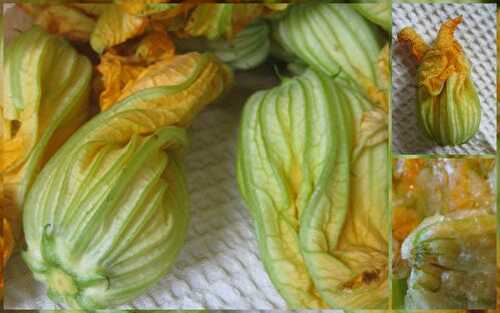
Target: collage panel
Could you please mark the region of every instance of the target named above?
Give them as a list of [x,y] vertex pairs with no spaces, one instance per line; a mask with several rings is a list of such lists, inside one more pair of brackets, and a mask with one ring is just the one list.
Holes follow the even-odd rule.
[[498,230],[496,170],[498,105],[498,12],[495,4],[419,3],[393,3],[392,54],[392,196],[392,308],[406,311],[411,310],[445,312],[451,309],[495,311],[500,303],[497,274],[499,267]]
[[473,155],[496,154],[496,67],[496,4],[480,3],[461,4],[453,3],[393,3],[392,102],[392,142],[394,154],[450,154]]
[[392,304],[394,309],[495,309],[497,298],[496,272],[498,267],[496,216],[496,159],[487,157],[458,157],[454,158],[419,156],[399,157],[393,160],[392,195],[392,234],[393,240],[392,273]]
[[217,4],[117,2],[109,3],[8,3],[4,11],[5,57],[2,63],[2,164],[2,255],[6,265],[3,305],[7,311],[79,309],[83,311],[194,308],[216,310],[263,309],[370,309],[390,307],[389,264],[390,219],[389,202],[390,165],[388,132],[391,6],[389,2],[344,4],[318,2]]

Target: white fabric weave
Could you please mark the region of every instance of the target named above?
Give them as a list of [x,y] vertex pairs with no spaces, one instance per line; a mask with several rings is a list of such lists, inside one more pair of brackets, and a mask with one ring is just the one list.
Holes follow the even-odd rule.
[[[495,153],[496,139],[496,4],[401,4],[393,3],[393,26],[392,35],[393,39],[392,74],[393,92],[392,119],[393,152],[398,153],[481,154]],[[429,44],[435,39],[440,26],[445,20],[459,16],[463,15],[463,22],[458,26],[455,36],[463,48],[472,65],[472,79],[479,93],[482,110],[480,129],[470,141],[462,145],[453,147],[440,147],[427,138],[417,124],[416,111],[416,63],[405,47],[396,43],[397,34],[404,26],[412,26]]]

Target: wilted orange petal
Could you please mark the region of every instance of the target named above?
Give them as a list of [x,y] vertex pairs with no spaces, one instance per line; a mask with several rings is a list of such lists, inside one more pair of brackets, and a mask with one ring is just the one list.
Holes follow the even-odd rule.
[[462,16],[452,19],[446,21],[442,24],[435,42],[434,47],[442,49],[455,49],[454,44],[455,40],[453,35],[455,31],[458,26],[463,20]]
[[114,50],[110,49],[101,57],[101,61],[97,68],[102,76],[104,90],[102,92],[100,96],[100,106],[102,111],[108,109],[120,96],[122,90],[128,82],[135,80],[140,73],[145,69],[145,65],[130,63],[127,62],[126,58],[118,56]]
[[401,242],[407,237],[409,233],[419,225],[420,219],[417,214],[415,210],[410,209],[402,207],[397,207],[399,208],[394,208],[393,213],[393,218],[392,222],[393,228],[393,238],[399,242]]
[[462,21],[462,17],[458,17],[444,22],[431,49],[416,32],[413,28],[405,27],[398,35],[398,41],[409,44],[412,53],[420,64],[419,69],[418,85],[427,87],[428,92],[432,95],[440,94],[446,82],[451,75],[458,74],[458,80],[455,92],[460,95],[466,78],[469,72],[469,65],[460,45],[454,38],[453,34],[457,27]]
[[9,222],[4,218],[2,218],[3,222],[2,229],[2,236],[0,241],[1,245],[2,253],[2,258],[3,266],[5,266],[12,253],[14,246],[14,241],[11,227]]
[[142,39],[137,48],[136,55],[147,63],[152,63],[160,59],[172,57],[175,53],[175,47],[171,39],[166,32],[162,31],[154,31],[149,34],[144,38]]
[[121,55],[114,49],[110,49],[102,56],[101,61],[97,68],[102,76],[103,90],[100,96],[100,106],[103,111],[107,109],[120,98],[122,97],[123,91],[129,83],[134,82],[137,78],[150,64],[173,57],[175,53],[175,48],[172,41],[166,32],[160,31],[154,31],[148,34],[134,47],[129,55]]

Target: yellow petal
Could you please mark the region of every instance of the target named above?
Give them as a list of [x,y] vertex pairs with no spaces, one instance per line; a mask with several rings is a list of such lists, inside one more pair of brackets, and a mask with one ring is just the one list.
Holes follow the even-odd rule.
[[34,17],[34,23],[40,26],[51,33],[63,36],[71,40],[78,41],[88,41],[95,25],[95,20],[77,9],[69,6],[61,5],[52,5],[48,6],[27,6],[23,7]]
[[233,5],[229,4],[201,4],[194,9],[184,30],[189,36],[197,37],[198,36],[204,36],[209,39],[214,39],[222,36],[227,33],[231,32],[231,18],[233,9]]
[[372,80],[365,76],[360,73],[358,80],[361,86],[366,90],[366,94],[370,101],[386,112],[388,111],[389,103],[390,81],[390,64],[389,57],[390,59],[388,44],[386,44],[380,53],[377,63],[378,67],[377,68],[379,79],[379,87]]
[[203,36],[209,39],[215,39],[223,36],[229,39],[233,38],[236,34],[242,30],[256,18],[264,14],[265,7],[261,4],[218,4],[204,4],[196,6],[189,18],[182,34],[189,36]]
[[[210,103],[221,94],[221,91],[227,88],[232,82],[232,74],[228,68],[211,55],[201,55],[194,53],[184,55],[180,55],[170,59],[162,60],[150,66],[140,74],[136,80],[125,87],[118,101],[144,90],[160,86],[178,86],[175,88],[182,88],[183,84],[191,83],[187,77],[193,76],[195,72],[205,66],[210,67],[202,72],[206,74],[200,76],[198,84],[205,87],[206,82],[213,82],[217,84],[207,88],[210,92],[201,94],[193,84],[190,89],[179,93],[174,97],[172,96],[168,97],[170,103],[169,105],[175,113],[171,116],[165,118],[173,120],[167,125],[185,126],[190,123],[195,114],[202,108],[192,107],[181,103]],[[195,99],[200,96],[207,99]],[[219,69],[216,71],[210,68]],[[183,97],[187,98],[181,101]]]
[[109,7],[99,18],[96,24],[96,26],[91,36],[90,43],[92,47],[96,52],[101,53],[106,49],[124,42],[129,39],[139,35],[143,33],[148,23],[147,18],[131,15],[121,10],[117,4]]
[[7,48],[3,70],[4,88],[4,97],[0,99],[0,106],[3,112],[1,121],[2,131],[1,146],[3,150],[0,165],[0,173],[3,179],[4,199],[2,206],[11,225],[16,239],[20,238],[20,211],[23,206],[24,198],[34,179],[47,161],[64,142],[88,117],[88,110],[91,73],[91,65],[89,60],[76,52],[65,40],[49,34],[37,26],[16,38]]
[[100,106],[103,111],[109,108],[120,96],[122,90],[128,82],[135,80],[140,73],[145,69],[145,66],[140,64],[128,63],[126,59],[121,57],[116,54],[115,50],[110,49],[101,57],[101,61],[97,68],[102,76],[103,89],[104,89],[100,95]]
[[458,74],[457,85],[455,91],[460,94],[466,79],[469,74],[469,65],[460,45],[454,38],[453,34],[455,30],[462,21],[462,17],[458,17],[444,22],[432,47],[428,47],[419,35],[411,28],[406,28],[401,31],[398,36],[398,41],[409,43],[412,52],[419,63],[419,75],[418,82],[419,86],[425,86],[431,95],[436,95],[440,94],[447,80],[454,74]]
[[92,17],[97,17],[104,13],[111,6],[113,6],[111,4],[103,3],[72,3],[67,5],[78,9],[87,15],[91,16]]
[[147,63],[152,63],[157,61],[160,59],[172,57],[175,53],[175,48],[173,42],[166,32],[162,31],[153,31],[143,38],[140,42],[136,49],[136,56],[142,60]]
[[359,154],[364,148],[374,146],[387,141],[388,136],[387,121],[387,113],[380,109],[373,109],[370,111],[364,112],[361,119],[360,129],[357,135],[355,143],[355,147],[353,153],[353,160],[356,160]]
[[104,53],[97,68],[102,77],[103,90],[100,95],[100,106],[103,111],[108,109],[114,102],[120,98],[122,91],[128,83],[133,82],[149,65],[159,61],[173,57],[175,50],[173,43],[166,33],[162,31],[154,31],[143,38],[130,54],[121,56],[117,50],[111,49]]
[[288,3],[268,3],[264,4],[264,6],[272,11],[282,11],[287,9],[290,4]]
[[162,25],[170,30],[177,30],[183,27],[186,23],[187,18],[190,11],[197,6],[195,3],[181,3],[170,9],[166,10],[150,15],[150,19],[154,22]]
[[423,39],[413,28],[409,27],[404,27],[398,34],[398,42],[402,44],[406,44],[410,46],[410,51],[418,62],[422,59],[424,54],[431,48]]
[[392,229],[393,238],[401,244],[405,238],[418,226],[422,219],[422,217],[417,214],[416,210],[411,209],[404,207],[398,207],[393,209],[393,215],[392,219],[393,231]]
[[180,4],[174,3],[167,3],[170,1],[160,0],[117,0],[114,2],[120,5],[121,9],[130,14],[135,15],[141,16],[148,15],[168,10],[173,9]]

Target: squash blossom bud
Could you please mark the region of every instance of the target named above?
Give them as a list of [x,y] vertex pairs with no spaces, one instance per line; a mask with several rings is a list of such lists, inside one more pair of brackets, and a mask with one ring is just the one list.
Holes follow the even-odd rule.
[[398,35],[398,41],[409,45],[411,52],[418,62],[417,75],[417,111],[419,123],[429,137],[440,145],[459,145],[468,141],[478,130],[481,118],[480,100],[471,78],[470,65],[461,46],[454,38],[453,34],[456,28],[462,21],[462,16],[447,21],[442,25],[435,41],[432,46],[427,45],[416,31],[409,27],[404,28]]

